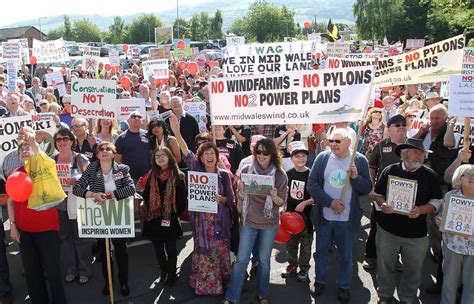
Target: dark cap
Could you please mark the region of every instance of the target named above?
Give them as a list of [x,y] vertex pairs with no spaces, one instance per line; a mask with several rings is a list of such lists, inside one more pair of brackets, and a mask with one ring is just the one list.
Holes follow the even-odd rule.
[[406,118],[401,115],[395,115],[389,119],[387,123],[387,127],[389,127],[394,124],[406,124]]
[[408,138],[405,143],[401,144],[400,144],[395,148],[395,152],[399,157],[402,149],[416,149],[421,150],[428,153],[432,153],[432,151],[430,150],[425,150],[423,144],[423,140],[419,139],[412,138]]

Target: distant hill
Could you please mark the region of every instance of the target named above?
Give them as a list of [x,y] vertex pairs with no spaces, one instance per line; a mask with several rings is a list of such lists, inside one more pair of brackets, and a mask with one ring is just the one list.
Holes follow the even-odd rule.
[[[277,6],[285,5],[290,8],[296,10],[295,21],[302,26],[305,21],[312,21],[316,18],[317,22],[323,21],[326,22],[330,17],[335,22],[350,24],[354,24],[354,17],[352,11],[352,6],[356,0],[298,0],[294,1],[282,0],[272,0],[271,3]],[[179,6],[179,13],[180,17],[188,19],[194,14],[205,11],[212,15],[219,8],[223,15],[223,31],[228,30],[234,20],[245,15],[249,6],[254,0],[211,0],[203,4]],[[98,15],[68,15],[73,21],[78,19],[87,18],[102,29],[107,29],[112,22],[114,17],[106,17]],[[51,30],[63,24],[63,16],[52,16],[41,20],[41,28],[43,32],[47,33]],[[153,13],[158,17],[167,25],[171,25],[174,21],[176,17],[176,9],[172,9]],[[8,27],[28,25],[33,25],[39,28],[39,23],[38,19],[30,19],[3,27]],[[131,23],[132,20],[142,14],[134,14],[123,17],[127,23]]]

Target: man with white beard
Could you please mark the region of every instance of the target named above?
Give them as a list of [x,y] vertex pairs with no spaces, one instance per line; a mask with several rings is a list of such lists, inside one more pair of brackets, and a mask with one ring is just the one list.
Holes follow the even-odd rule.
[[[411,138],[396,147],[395,153],[400,156],[401,162],[391,165],[384,169],[379,178],[375,187],[375,201],[381,207],[382,213],[379,218],[376,238],[377,258],[377,273],[379,304],[389,303],[396,287],[401,303],[417,303],[417,291],[421,283],[422,268],[428,245],[426,215],[437,211],[440,207],[442,195],[440,185],[436,173],[430,168],[423,165],[425,154],[432,152],[424,149],[422,140]],[[395,213],[391,205],[387,203],[393,200],[389,195],[387,188],[389,176],[403,179],[408,182],[416,182],[414,206],[407,215]],[[403,263],[403,271],[397,287],[395,267],[400,252]]]

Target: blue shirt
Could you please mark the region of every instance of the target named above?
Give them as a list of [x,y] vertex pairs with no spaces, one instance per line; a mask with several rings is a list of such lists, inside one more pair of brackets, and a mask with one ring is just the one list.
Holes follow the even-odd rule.
[[115,143],[117,150],[117,154],[122,155],[122,163],[128,165],[130,168],[130,173],[132,178],[135,182],[142,176],[150,170],[149,141],[145,130],[140,129],[139,133],[132,132],[128,130],[119,135]]

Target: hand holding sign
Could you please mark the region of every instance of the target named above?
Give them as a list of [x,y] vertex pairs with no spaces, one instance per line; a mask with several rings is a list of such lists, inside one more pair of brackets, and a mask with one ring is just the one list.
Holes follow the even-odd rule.
[[408,217],[414,219],[418,218],[420,216],[421,212],[420,208],[416,206],[413,208],[412,208],[408,214]]
[[386,214],[392,214],[393,212],[393,207],[386,203],[383,203],[381,206],[382,212]]

